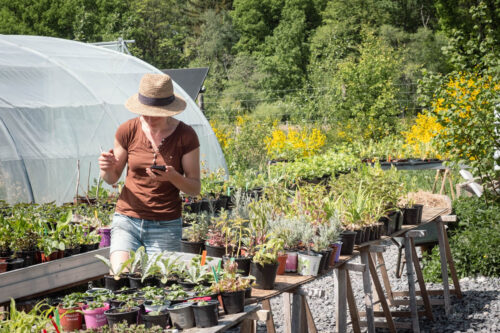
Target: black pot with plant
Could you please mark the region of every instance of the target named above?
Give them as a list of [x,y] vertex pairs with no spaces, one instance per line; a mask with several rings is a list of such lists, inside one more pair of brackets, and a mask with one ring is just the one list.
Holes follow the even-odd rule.
[[168,313],[160,311],[151,311],[141,316],[144,324],[146,328],[151,328],[154,326],[159,326],[163,328],[167,328],[168,324]]
[[222,258],[224,266],[228,261],[232,260],[237,264],[239,273],[243,276],[248,276],[250,273],[250,265],[252,261],[252,257],[246,257],[240,256],[232,257],[224,255]]
[[279,264],[278,259],[279,254],[283,249],[283,240],[279,238],[267,238],[263,243],[257,246],[257,250],[252,260],[253,260],[250,267],[250,273],[255,279],[255,287],[262,289],[269,290],[274,288],[275,281]]
[[216,301],[200,301],[196,303],[193,303],[192,307],[195,319],[196,327],[201,328],[216,326],[218,323],[218,310],[219,302],[215,300]]
[[129,325],[133,324],[137,324],[140,310],[140,307],[136,306],[121,305],[121,306],[116,308],[110,309],[104,312],[106,316],[109,327],[113,327],[114,324],[118,324],[124,321]]
[[195,326],[195,322],[192,304],[188,303],[179,303],[167,308],[172,322],[172,326],[178,328],[182,329],[186,329],[191,328]]
[[341,254],[344,255],[350,255],[353,253],[355,241],[355,236],[356,238],[357,233],[353,231],[346,231],[348,230],[341,232],[341,239],[342,243]]

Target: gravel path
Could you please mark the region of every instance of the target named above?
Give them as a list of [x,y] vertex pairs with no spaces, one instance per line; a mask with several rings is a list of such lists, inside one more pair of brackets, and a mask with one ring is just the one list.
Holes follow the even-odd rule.
[[[490,278],[480,277],[478,278],[465,278],[460,281],[463,298],[459,299],[452,297],[452,314],[446,318],[444,311],[444,306],[433,306],[434,322],[424,318],[420,320],[421,332],[500,332],[500,278]],[[322,298],[307,298],[319,333],[320,332],[334,332],[335,325],[334,274],[331,272],[305,285],[312,288],[321,288],[326,290],[326,296]],[[393,245],[388,247],[384,255],[393,291],[408,290],[406,274],[400,279],[396,278],[395,273],[397,254],[397,247]],[[270,300],[277,332],[284,332],[283,319],[282,299],[280,295]],[[351,272],[351,280],[359,312],[365,310],[362,302],[362,282],[361,273]],[[443,289],[441,284],[427,283],[428,289]],[[259,324],[258,332],[266,332],[265,325]],[[400,306],[400,310],[409,308]],[[359,258],[352,261],[359,262]],[[349,314],[346,321],[350,321]],[[349,324],[349,331],[352,331]]]

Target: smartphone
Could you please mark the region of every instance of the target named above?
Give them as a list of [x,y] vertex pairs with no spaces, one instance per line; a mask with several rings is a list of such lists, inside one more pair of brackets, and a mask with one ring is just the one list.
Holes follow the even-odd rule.
[[150,167],[153,171],[154,170],[166,171],[166,166],[162,165],[153,165]]

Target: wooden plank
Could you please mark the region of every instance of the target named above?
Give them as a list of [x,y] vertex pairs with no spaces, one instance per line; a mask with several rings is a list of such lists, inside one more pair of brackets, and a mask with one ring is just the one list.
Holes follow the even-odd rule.
[[184,333],[213,333],[222,332],[226,330],[239,324],[246,319],[247,319],[255,312],[261,308],[257,305],[250,305],[244,307],[244,312],[228,315],[220,316],[218,325],[212,327],[206,328],[194,328],[188,329],[181,331]]
[[449,287],[448,274],[447,259],[444,235],[446,232],[444,229],[444,225],[441,221],[437,221],[436,225],[438,233],[438,239],[440,255],[441,266],[441,270],[443,283],[443,294],[445,306],[445,314],[448,315],[451,313],[451,309]]
[[346,263],[344,266],[345,269],[349,271],[361,272],[362,273],[366,271],[366,266],[362,264],[350,263]]
[[417,306],[414,279],[413,272],[413,268],[411,264],[412,260],[412,255],[410,237],[406,236],[404,240],[405,244],[405,253],[407,273],[408,284],[410,296],[410,310],[412,314],[412,326],[413,332],[418,333],[420,332],[419,326],[419,322]]
[[99,260],[94,255],[99,254],[105,256],[109,255],[109,247],[96,250],[57,260],[35,265],[25,268],[7,272],[0,274],[0,303],[8,302],[12,298],[16,299],[60,288],[74,283],[80,281],[87,281],[93,278],[97,278],[108,273],[108,268]]
[[[374,333],[375,331],[373,311],[374,311],[373,306],[373,297],[371,287],[370,271],[368,270],[362,273],[363,279],[364,301],[367,315],[366,316],[368,324],[368,333]],[[361,252],[361,263],[369,267],[370,255],[366,246]]]
[[[379,299],[379,293],[377,292],[376,291],[373,295],[373,299],[374,311],[380,311],[381,309],[381,303]],[[371,250],[373,246],[370,246],[370,258],[372,262],[376,265],[376,253],[371,251]],[[372,280],[372,290],[373,290],[377,291],[376,286],[375,288],[373,277]]]
[[426,311],[426,317],[434,322],[434,318],[432,313],[432,309],[426,287],[422,271],[421,270],[420,265],[415,247],[413,238],[410,238],[410,241],[412,253],[412,257],[415,271],[419,285],[420,292]]
[[[442,296],[444,292],[442,291],[444,290],[427,290],[427,293],[432,296]],[[407,291],[394,291],[393,294],[394,297],[400,297],[409,296],[409,292]],[[449,289],[450,293],[456,294],[456,290],[454,289]],[[418,296],[422,296],[421,295],[420,291],[416,291],[416,295]]]
[[411,230],[406,233],[406,237],[417,238],[425,237],[427,232],[426,230]]
[[291,316],[291,293],[284,292],[282,296],[283,302],[284,321],[284,325],[285,333],[290,333],[292,332],[291,327],[292,323]]
[[271,306],[270,301],[271,300],[267,299],[262,301],[262,308],[265,310],[269,311],[269,318],[270,319],[266,320],[266,324],[267,332],[270,333],[275,333],[276,331],[273,318]]
[[[409,299],[401,300],[396,300],[395,298],[394,303],[394,305],[397,306],[406,305],[410,305],[410,301]],[[431,305],[444,305],[444,299],[439,299],[431,298],[430,301]],[[424,305],[423,301],[421,300],[416,300],[416,304],[419,305]]]
[[288,274],[286,275],[278,275],[276,278],[275,286],[273,290],[267,290],[252,288],[252,297],[246,300],[246,304],[251,304],[255,303],[260,302],[266,299],[269,299],[280,294],[284,292],[292,291],[298,287],[308,282],[312,281],[316,278],[312,276],[302,276],[295,274]]
[[[391,315],[394,317],[404,317],[408,318],[411,317],[411,312],[407,311],[391,311]],[[375,317],[379,318],[380,317],[385,317],[385,315],[384,311],[375,311],[374,313]],[[418,311],[419,315],[425,315],[425,311]],[[364,316],[367,314],[364,312],[360,312],[359,314],[360,316]]]
[[379,280],[375,265],[371,257],[369,257],[369,268],[373,283],[377,292],[380,303],[385,314],[386,321],[388,325],[389,330],[394,333],[396,332],[396,328],[392,317],[390,311],[389,307],[385,298],[385,295]]
[[369,251],[372,252],[377,252],[381,253],[385,252],[386,248],[386,246],[380,245],[370,245]]
[[448,223],[451,222],[456,222],[457,220],[457,216],[455,215],[444,215],[440,216],[441,221],[444,222]]
[[240,332],[241,333],[256,333],[256,328],[255,321],[250,319],[243,319],[240,325],[239,324]]
[[[395,322],[395,324],[396,328],[411,329],[412,327],[411,323],[407,322]],[[380,321],[376,321],[374,325],[379,328],[389,328],[389,326],[387,322]],[[361,321],[360,324],[361,327],[368,327],[367,321]]]
[[350,313],[352,326],[354,333],[361,333],[361,331],[359,323],[360,320],[356,303],[353,292],[350,278],[349,271],[346,271],[346,292],[349,309]]
[[346,300],[347,302],[346,295],[346,270],[341,267],[336,269],[335,268],[336,280],[335,288],[336,318],[336,325],[337,333],[344,333],[347,331],[346,312],[346,305],[347,307]]
[[326,293],[327,292],[323,289],[313,288],[305,288],[302,286],[301,286],[297,288],[295,292],[296,293],[303,296],[314,297],[318,297],[320,298],[325,297]]

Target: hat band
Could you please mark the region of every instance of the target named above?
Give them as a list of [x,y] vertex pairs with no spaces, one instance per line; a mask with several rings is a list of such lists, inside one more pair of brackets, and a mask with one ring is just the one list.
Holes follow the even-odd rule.
[[158,98],[148,97],[138,93],[138,99],[142,104],[150,106],[165,106],[171,104],[175,99],[175,95],[163,98]]

